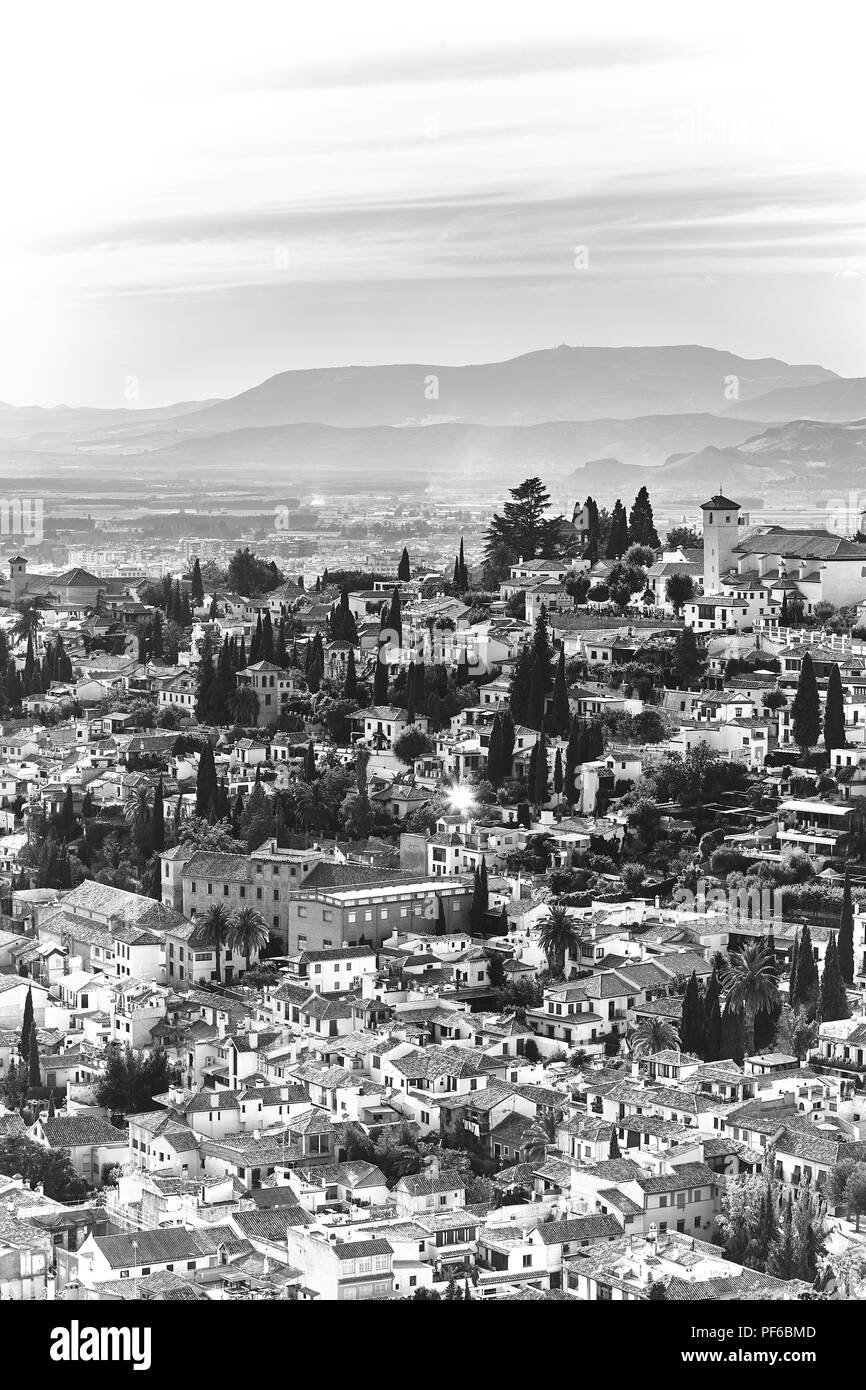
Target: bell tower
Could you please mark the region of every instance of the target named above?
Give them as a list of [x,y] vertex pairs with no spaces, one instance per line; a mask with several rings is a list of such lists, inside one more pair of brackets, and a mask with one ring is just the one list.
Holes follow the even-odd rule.
[[26,572],[28,560],[19,554],[10,559],[10,584],[9,582],[11,600],[13,604],[18,601],[26,587],[27,579]]
[[721,491],[702,504],[704,551],[704,594],[719,594],[721,576],[734,566],[734,549],[738,540],[738,517],[741,505],[724,496]]

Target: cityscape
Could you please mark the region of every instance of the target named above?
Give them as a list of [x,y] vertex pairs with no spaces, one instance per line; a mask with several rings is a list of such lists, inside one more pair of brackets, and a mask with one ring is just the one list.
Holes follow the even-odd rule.
[[[94,9],[79,33],[58,12],[43,75],[71,92],[61,47],[81,53],[84,88],[53,154],[35,115],[9,177],[15,209],[4,235],[12,350],[0,358],[0,723],[0,1300],[49,1309],[53,1361],[127,1361],[148,1370],[171,1353],[156,1304],[184,1301],[193,1327],[223,1302],[573,1302],[690,1305],[671,1343],[678,1361],[817,1361],[815,1305],[866,1299],[866,758],[866,389],[862,345],[862,205],[850,91],[821,68],[825,110],[802,138],[796,76],[830,54],[798,8],[782,36],[761,16],[748,56],[673,1],[633,29],[542,4],[537,32],[508,10],[496,37],[449,7],[425,29],[386,5],[364,33],[305,16],[299,33],[268,3],[229,30],[209,21],[191,81],[192,13],[179,17],[176,52],[148,31],[128,66],[115,61]],[[43,159],[70,197],[67,220],[32,185]],[[777,39],[794,82],[761,70]],[[120,157],[120,130],[148,159]]]

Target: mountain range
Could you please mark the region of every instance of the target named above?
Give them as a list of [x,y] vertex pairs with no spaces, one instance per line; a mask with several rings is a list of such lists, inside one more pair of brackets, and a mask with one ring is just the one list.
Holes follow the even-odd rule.
[[214,486],[231,490],[305,486],[343,491],[417,488],[437,479],[452,487],[497,489],[536,472],[553,486],[606,496],[617,485],[627,493],[647,480],[656,494],[688,501],[720,486],[763,496],[780,485],[808,493],[860,484],[863,464],[866,378],[843,378],[820,366],[744,357],[701,346],[599,348],[561,346],[494,363],[460,366],[428,364],[323,368],[283,372],[229,399],[188,402],[152,409],[46,408],[0,405],[0,467],[49,486],[78,483],[90,494],[96,482],[111,487]]

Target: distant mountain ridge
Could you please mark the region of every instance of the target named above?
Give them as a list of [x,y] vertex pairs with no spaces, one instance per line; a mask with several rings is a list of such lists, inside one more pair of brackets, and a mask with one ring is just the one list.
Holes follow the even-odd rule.
[[837,378],[831,381],[811,385],[778,389],[729,407],[723,414],[740,417],[746,416],[768,422],[783,422],[795,419],[807,419],[826,422],[851,421],[866,418],[866,378]]
[[344,427],[421,424],[434,417],[438,422],[519,425],[689,413],[722,414],[734,389],[740,402],[783,388],[809,386],[835,380],[837,375],[817,365],[791,365],[772,358],[749,360],[728,352],[697,346],[604,348],[563,346],[525,354],[504,362],[456,366],[413,364],[312,369],[282,372],[247,391],[187,416],[186,428],[210,431],[315,423]]
[[629,466],[616,459],[597,460],[575,470],[567,482],[578,493],[601,491],[608,495],[612,487],[623,487],[627,492],[645,483],[659,499],[694,501],[723,487],[725,492],[736,497],[738,491],[765,497],[769,503],[774,496],[821,496],[828,505],[833,494],[859,485],[866,467],[866,419],[853,422],[824,422],[797,420],[771,427],[750,437],[737,446],[708,446],[687,455],[673,455],[656,470]]

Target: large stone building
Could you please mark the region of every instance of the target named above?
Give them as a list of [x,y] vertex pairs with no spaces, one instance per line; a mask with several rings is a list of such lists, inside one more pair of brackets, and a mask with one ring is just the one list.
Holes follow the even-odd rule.
[[704,596],[748,601],[750,620],[773,616],[786,591],[790,601],[802,602],[804,613],[810,613],[822,600],[837,606],[855,605],[866,599],[866,544],[820,529],[789,529],[775,524],[749,528],[747,517],[740,516],[741,506],[719,492],[702,505],[704,544]]
[[204,851],[190,853],[177,846],[162,855],[162,902],[193,920],[205,914],[214,903],[221,903],[230,914],[247,905],[257,909],[266,923],[278,952],[287,954],[362,944],[377,946],[396,929],[438,920],[441,900],[448,931],[467,927],[472,900],[472,883],[469,877],[443,881],[420,874],[396,872],[363,865],[338,863],[316,851],[280,849],[272,840],[249,857]]

